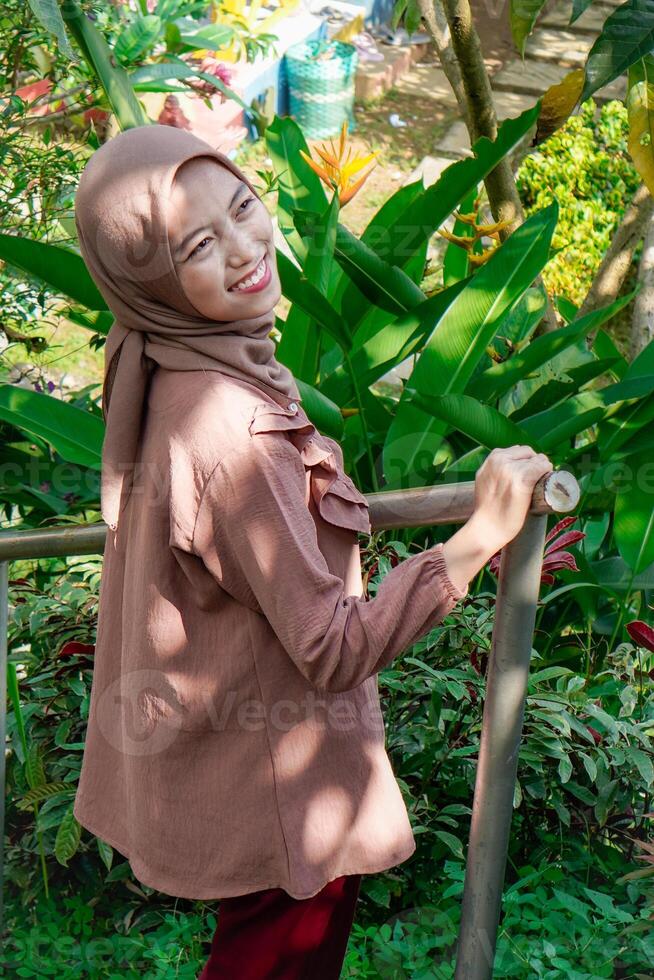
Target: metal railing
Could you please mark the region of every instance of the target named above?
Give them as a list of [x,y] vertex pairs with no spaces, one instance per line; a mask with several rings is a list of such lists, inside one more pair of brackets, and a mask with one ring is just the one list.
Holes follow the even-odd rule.
[[[522,733],[535,619],[540,584],[547,514],[573,511],[581,496],[576,479],[567,471],[555,470],[536,483],[529,512],[520,533],[502,549],[490,656],[488,664],[479,757],[477,765],[462,906],[462,915],[457,947],[456,980],[487,980],[492,977],[510,830],[519,750]],[[8,564],[11,560],[104,553],[107,526],[103,523],[83,526],[0,532],[0,745],[6,745],[6,701],[8,594]],[[372,530],[463,523],[473,514],[474,482],[366,494]],[[3,920],[3,882],[5,751],[0,754],[0,932]]]

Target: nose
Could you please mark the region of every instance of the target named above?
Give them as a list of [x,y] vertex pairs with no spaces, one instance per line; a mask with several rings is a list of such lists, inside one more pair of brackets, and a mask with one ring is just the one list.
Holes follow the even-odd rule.
[[263,243],[251,234],[244,230],[233,230],[227,245],[228,250],[227,257],[227,264],[230,268],[235,270],[246,269],[255,261],[260,257],[263,250]]

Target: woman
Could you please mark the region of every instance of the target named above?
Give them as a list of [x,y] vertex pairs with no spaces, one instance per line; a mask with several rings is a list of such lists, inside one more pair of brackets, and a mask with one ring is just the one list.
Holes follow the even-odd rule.
[[74,813],[81,824],[127,857],[138,880],[167,894],[192,899],[220,899],[219,924],[202,978],[339,977],[362,875],[399,865],[416,850],[411,825],[385,749],[376,673],[435,626],[467,592],[468,581],[522,526],[536,481],[553,467],[527,446],[492,453],[477,475],[475,514],[450,540],[406,559],[386,575],[374,599],[364,597],[357,532],[371,531],[365,498],[344,472],[342,450],[308,421],[293,374],[275,359],[270,333],[280,292],[270,215],[249,182],[230,160],[186,131],[153,124],[128,130],[101,147],[89,161],[80,181],[75,207],[80,249],[92,275],[116,319],[107,337],[103,404],[102,515],[108,526],[87,737]]

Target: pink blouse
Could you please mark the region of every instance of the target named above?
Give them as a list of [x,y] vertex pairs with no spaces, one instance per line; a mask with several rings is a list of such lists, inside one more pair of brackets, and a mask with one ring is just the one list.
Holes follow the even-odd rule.
[[86,744],[74,812],[80,824],[127,856],[137,880],[167,894],[192,899],[215,899],[279,886],[296,898],[309,898],[340,874],[380,872],[404,861],[416,850],[411,824],[386,751],[376,674],[443,619],[465,593],[449,580],[441,544],[404,560],[384,577],[374,599],[364,597],[357,532],[370,533],[367,501],[344,470],[339,443],[319,433],[298,403],[214,371],[173,372],[157,369],[150,388],[137,476],[116,533],[108,529],[101,583],[97,640]]

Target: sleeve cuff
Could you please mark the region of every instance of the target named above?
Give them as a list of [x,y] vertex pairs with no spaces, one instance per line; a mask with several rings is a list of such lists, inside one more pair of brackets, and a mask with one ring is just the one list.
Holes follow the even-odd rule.
[[441,577],[445,587],[452,600],[456,602],[468,595],[469,586],[463,591],[453,583],[449,576],[447,565],[443,551],[443,543],[439,542],[433,549],[435,567],[437,572]]

